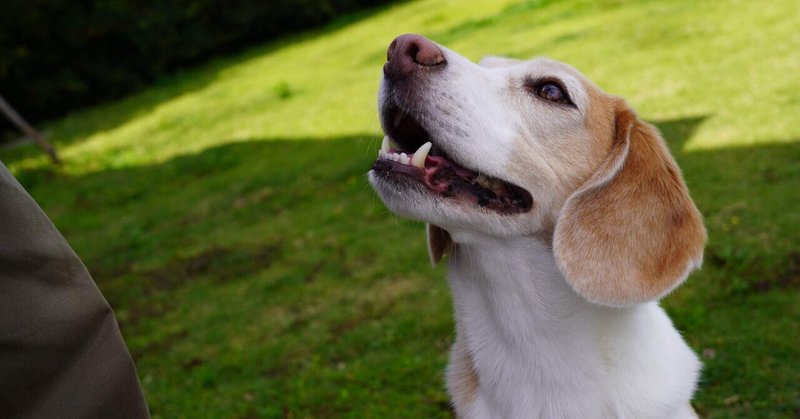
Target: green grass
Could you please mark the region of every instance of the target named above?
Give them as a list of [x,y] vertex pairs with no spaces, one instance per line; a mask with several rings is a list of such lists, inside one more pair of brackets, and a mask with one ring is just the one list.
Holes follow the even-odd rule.
[[428,267],[422,227],[387,213],[364,179],[379,145],[376,92],[387,45],[397,33],[422,33],[475,60],[487,54],[527,57],[545,55],[572,63],[606,90],[626,97],[642,116],[662,129],[706,220],[710,238],[704,267],[663,303],[706,366],[694,406],[704,416],[714,418],[790,418],[800,416],[800,294],[800,66],[800,15],[794,1],[755,2],[487,1],[414,1],[352,15],[324,29],[290,37],[166,78],[147,90],[121,101],[71,115],[44,127],[67,163],[54,168],[32,147],[1,150],[0,156],[46,211],[81,256],[116,312],[155,417],[448,417],[442,374],[453,332],[450,299],[441,268]]

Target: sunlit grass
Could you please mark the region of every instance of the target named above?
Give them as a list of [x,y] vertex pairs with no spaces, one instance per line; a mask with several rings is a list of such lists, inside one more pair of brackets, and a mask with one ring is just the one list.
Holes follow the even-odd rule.
[[[426,34],[475,60],[490,53],[524,58],[541,55],[567,61],[582,70],[601,86],[629,99],[645,117],[658,120],[703,115],[708,117],[686,147],[702,149],[768,142],[790,142],[800,137],[800,127],[785,115],[800,112],[800,98],[793,75],[800,57],[797,13],[789,13],[782,2],[645,2],[613,3],[577,1],[567,2],[428,2],[399,4],[349,24],[273,43],[233,58],[223,59],[201,69],[170,78],[155,89],[115,104],[68,118],[50,127],[51,137],[71,143],[61,147],[72,171],[81,172],[111,165],[126,166],[160,160],[222,143],[260,138],[331,137],[375,131],[375,92],[386,45],[398,33],[415,32]],[[111,162],[91,162],[102,154],[114,154]]]
[[376,92],[387,45],[398,33],[419,32],[476,61],[486,55],[547,56],[573,64],[607,91],[624,96],[641,115],[662,129],[706,220],[710,238],[704,268],[664,302],[673,318],[707,366],[695,406],[707,417],[794,417],[800,407],[800,367],[797,361],[800,272],[800,88],[800,15],[794,2],[694,1],[648,2],[540,1],[413,1],[351,15],[326,28],[285,38],[160,80],[150,90],[47,124],[45,131],[64,157],[64,167],[53,167],[32,147],[0,151],[0,156],[43,207],[84,260],[117,313],[155,417],[448,417],[441,375],[453,333],[450,302],[442,270],[428,267],[421,225],[395,218],[379,203],[364,180],[380,139],[376,108]]

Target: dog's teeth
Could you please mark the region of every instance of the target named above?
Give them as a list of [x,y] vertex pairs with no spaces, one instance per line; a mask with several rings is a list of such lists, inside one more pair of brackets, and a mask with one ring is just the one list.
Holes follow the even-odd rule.
[[400,155],[399,162],[405,164],[409,164],[410,160],[406,153],[401,153]]
[[424,163],[427,156],[432,146],[432,142],[427,142],[420,147],[413,155],[411,164],[419,168],[424,168]]
[[390,147],[390,141],[391,141],[388,136],[384,136],[382,142],[381,147],[379,151],[379,157],[389,153]]
[[404,114],[402,111],[398,111],[395,116],[393,122],[393,127],[396,128],[399,126],[404,116]]

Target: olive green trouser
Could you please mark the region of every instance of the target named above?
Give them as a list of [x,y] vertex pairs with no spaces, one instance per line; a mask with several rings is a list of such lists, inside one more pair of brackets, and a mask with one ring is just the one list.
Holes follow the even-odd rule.
[[0,418],[145,418],[149,416],[133,362],[122,338],[112,311],[81,261],[42,211],[0,162]]

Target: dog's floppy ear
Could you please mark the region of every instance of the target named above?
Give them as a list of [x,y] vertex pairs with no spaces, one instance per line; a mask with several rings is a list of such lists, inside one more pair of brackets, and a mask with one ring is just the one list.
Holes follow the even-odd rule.
[[557,222],[554,237],[554,251],[559,268],[572,288],[589,301],[604,305],[621,306],[659,299],[679,285],[693,269],[700,266],[706,237],[701,215],[692,201],[678,167],[656,129],[650,125],[639,121],[634,112],[620,99],[615,108],[614,138],[607,157],[591,177],[568,198]]
[[452,247],[452,239],[447,231],[433,224],[427,224],[427,239],[429,254],[431,261],[434,266],[441,260],[444,255],[449,255]]

